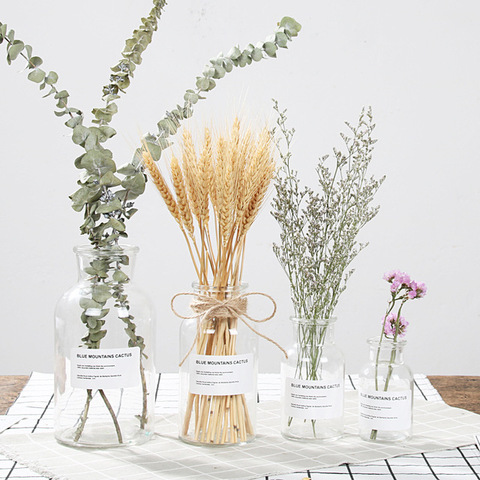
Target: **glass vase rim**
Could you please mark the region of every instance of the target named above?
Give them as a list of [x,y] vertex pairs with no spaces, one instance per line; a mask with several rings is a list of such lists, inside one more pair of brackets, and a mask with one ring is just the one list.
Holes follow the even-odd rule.
[[329,318],[322,318],[312,319],[304,317],[298,317],[293,315],[289,317],[293,324],[306,324],[311,325],[326,326],[335,324],[337,320],[337,316],[333,316]]
[[407,340],[403,338],[397,338],[397,340],[388,337],[382,336],[374,336],[367,339],[367,343],[371,346],[378,346],[387,345],[391,348],[402,347],[407,344]]
[[77,255],[92,255],[97,256],[117,254],[121,253],[132,254],[136,254],[140,249],[137,245],[125,244],[116,245],[112,247],[101,247],[97,248],[91,245],[85,244],[73,246],[73,252]]
[[238,285],[216,286],[207,284],[205,285],[197,281],[191,283],[193,289],[200,292],[204,291],[213,292],[229,292],[227,293],[242,291],[246,290],[248,287],[248,283],[242,282]]

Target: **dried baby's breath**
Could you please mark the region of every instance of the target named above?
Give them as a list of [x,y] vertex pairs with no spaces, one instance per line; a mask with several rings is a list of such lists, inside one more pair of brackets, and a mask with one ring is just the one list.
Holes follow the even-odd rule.
[[[380,207],[369,206],[384,179],[367,178],[367,170],[372,158],[373,145],[377,141],[372,138],[374,127],[371,109],[363,109],[356,127],[346,123],[351,136],[341,134],[345,152],[335,149],[332,160],[328,155],[320,158],[316,169],[318,180],[319,192],[301,186],[297,172],[290,167],[291,154],[290,147],[295,130],[286,128],[286,111],[280,111],[276,101],[274,108],[278,114],[277,125],[283,137],[283,146],[277,141],[282,163],[275,181],[276,194],[272,203],[272,214],[281,227],[280,243],[274,245],[274,252],[287,275],[290,282],[292,300],[296,317],[312,319],[330,319],[353,269],[349,268],[353,259],[367,245],[357,242],[357,236],[361,228],[375,217]],[[330,159],[333,165],[329,168]]]

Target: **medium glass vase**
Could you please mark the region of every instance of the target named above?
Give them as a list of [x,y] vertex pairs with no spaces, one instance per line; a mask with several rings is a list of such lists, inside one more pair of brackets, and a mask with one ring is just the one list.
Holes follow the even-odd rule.
[[194,284],[194,292],[190,306],[193,318],[185,319],[180,328],[180,408],[179,437],[185,442],[198,445],[230,445],[250,442],[255,438],[256,422],[258,336],[241,320],[241,314],[247,312],[247,299],[241,296],[246,292],[246,285],[219,288]]
[[295,341],[288,351],[288,359],[282,361],[281,372],[282,383],[281,400],[281,432],[284,437],[293,440],[311,442],[337,439],[342,436],[344,428],[343,410],[344,406],[344,387],[345,365],[344,357],[334,340],[334,326],[336,319],[332,318],[324,320],[313,320],[301,318],[290,318],[293,324]]
[[153,310],[147,297],[132,282],[134,262],[139,248],[131,246],[119,246],[102,249],[82,246],[75,248],[78,270],[78,282],[61,297],[55,307],[55,437],[61,443],[78,447],[116,447],[143,443],[153,436],[154,420],[154,389],[155,383]]
[[360,371],[358,388],[359,394],[359,429],[361,438],[368,441],[376,442],[403,442],[412,436],[413,386],[413,375],[410,369],[404,362],[403,351],[407,341],[401,339],[395,340],[384,337],[376,337],[367,340],[370,348],[369,361]]

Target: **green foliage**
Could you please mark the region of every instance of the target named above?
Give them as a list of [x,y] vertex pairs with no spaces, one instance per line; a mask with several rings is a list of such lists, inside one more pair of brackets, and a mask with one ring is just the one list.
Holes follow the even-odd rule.
[[275,183],[276,194],[272,203],[272,214],[281,227],[280,244],[274,246],[274,252],[289,279],[295,316],[313,321],[330,319],[339,299],[353,270],[348,270],[350,263],[367,244],[358,244],[357,236],[361,228],[376,216],[379,208],[370,206],[374,196],[384,179],[367,178],[367,170],[372,158],[373,145],[377,141],[372,138],[374,127],[371,110],[362,111],[357,126],[346,124],[353,137],[341,134],[346,152],[335,149],[331,169],[328,156],[320,158],[316,169],[319,189],[319,194],[308,187],[301,187],[297,172],[291,169],[291,155],[290,146],[295,132],[286,127],[286,111],[280,112],[276,101],[274,108],[278,115],[277,123],[286,145],[282,148],[279,139],[277,143],[282,161]]
[[[301,29],[301,25],[290,17],[284,17],[279,23],[275,32],[263,42],[259,42],[256,46],[250,44],[242,50],[237,46],[232,47],[226,56],[222,52],[216,57],[211,59],[208,65],[206,65],[201,75],[196,78],[196,89],[189,89],[185,92],[183,106],[177,105],[175,109],[166,113],[165,117],[157,123],[158,131],[156,135],[148,134],[145,138],[145,146],[150,152],[153,159],[157,161],[161,156],[162,151],[170,145],[168,137],[175,135],[183,120],[190,118],[193,113],[193,106],[200,100],[206,99],[203,95],[216,87],[216,80],[221,79],[235,67],[244,67],[265,58],[271,57],[275,58],[279,48],[287,48],[287,43],[297,36]],[[137,149],[134,159],[141,157],[141,149]]]
[[[145,191],[146,177],[143,171],[141,149],[137,149],[132,162],[117,169],[112,152],[102,145],[117,133],[109,124],[118,111],[117,101],[130,85],[136,68],[142,61],[142,54],[151,42],[158,25],[158,21],[166,4],[165,0],[153,0],[153,7],[147,17],[141,19],[141,24],[126,41],[120,60],[112,68],[108,84],[103,87],[103,105],[92,110],[93,118],[91,126],[85,126],[83,111],[69,105],[69,92],[57,89],[58,73],[41,69],[44,60],[34,55],[32,47],[17,39],[13,30],[8,30],[7,25],[0,23],[0,44],[6,42],[8,64],[20,57],[26,61],[27,78],[47,92],[44,97],[53,96],[56,105],[55,116],[67,118],[65,125],[72,130],[72,141],[85,151],[74,160],[75,167],[83,172],[77,189],[70,197],[74,211],[83,212],[83,222],[80,228],[81,233],[87,235],[92,246],[100,251],[110,252],[115,249],[119,238],[126,237],[126,221],[137,212],[132,201]],[[242,67],[269,57],[275,57],[278,48],[286,48],[288,41],[297,36],[301,26],[293,19],[284,17],[272,35],[255,46],[251,43],[243,50],[236,46],[226,55],[221,54],[210,61],[200,76],[196,78],[196,88],[187,90],[183,105],[178,105],[158,123],[158,135],[147,134],[143,140],[144,148],[148,148],[154,158],[158,161],[163,150],[172,144],[168,138],[176,133],[182,120],[192,117],[194,105],[216,86],[216,82],[237,67]],[[99,348],[101,339],[106,335],[106,330],[102,329],[108,309],[103,307],[112,296],[116,307],[128,310],[129,304],[122,287],[130,280],[121,270],[122,260],[110,261],[103,257],[92,261],[87,270],[92,285],[91,298],[81,300],[83,311],[81,319],[89,333],[82,339],[87,348]],[[129,340],[129,345],[144,348],[143,339],[136,334],[132,315],[122,317]]]
[[33,55],[32,47],[15,38],[15,33],[12,29],[7,33],[7,25],[0,23],[0,43],[7,42],[7,60],[9,64],[20,56],[26,60],[29,80],[39,85],[40,91],[48,88],[45,97],[52,96],[57,101],[55,115],[59,117],[68,116],[65,125],[73,130],[72,141],[85,149],[85,153],[75,160],[75,166],[84,172],[77,191],[71,195],[72,207],[75,211],[84,212],[84,221],[80,228],[81,234],[86,234],[95,248],[108,248],[115,244],[121,236],[126,236],[125,221],[135,213],[132,201],[145,190],[146,177],[138,164],[131,169],[117,172],[112,152],[101,145],[115,135],[116,131],[108,125],[118,110],[118,105],[113,101],[119,98],[118,93],[123,92],[130,84],[136,65],[141,64],[141,55],[151,42],[154,33],[158,27],[158,20],[166,3],[164,0],[154,0],[152,9],[147,17],[141,19],[141,24],[127,41],[121,59],[112,69],[110,83],[103,88],[105,106],[93,109],[93,126],[83,126],[84,116],[81,110],[69,106],[68,101],[70,96],[67,90],[57,90],[58,74],[52,71],[48,72],[40,68],[43,63],[41,58]]
[[[136,66],[141,64],[141,56],[151,42],[163,9],[166,4],[165,0],[154,0],[154,5],[147,17],[141,19],[141,24],[127,40],[120,60],[111,69],[110,83],[103,87],[103,98],[105,105],[92,110],[94,126],[83,126],[84,117],[82,110],[68,106],[69,96],[67,90],[57,90],[58,74],[53,71],[47,72],[39,67],[44,63],[41,58],[33,55],[32,47],[17,39],[13,30],[8,31],[7,25],[0,23],[0,43],[7,42],[7,60],[9,64],[21,55],[27,62],[28,79],[37,84],[41,90],[49,87],[45,97],[53,95],[56,102],[56,116],[69,116],[65,125],[73,130],[72,139],[74,143],[84,148],[85,152],[75,160],[75,166],[84,172],[77,191],[70,196],[73,210],[84,213],[84,221],[80,228],[81,234],[86,234],[94,248],[109,248],[122,236],[126,236],[125,222],[136,212],[132,201],[144,192],[146,180],[141,159],[141,148],[137,149],[131,163],[117,170],[112,152],[101,145],[117,133],[109,124],[119,109],[115,102],[131,83]],[[187,90],[184,96],[184,105],[178,105],[159,121],[157,135],[147,134],[143,140],[143,148],[147,148],[155,160],[159,159],[163,150],[171,145],[169,137],[175,135],[182,121],[192,116],[194,105],[216,86],[216,82],[237,67],[242,67],[269,57],[275,57],[278,48],[286,48],[288,41],[297,36],[302,26],[290,17],[284,17],[273,34],[255,46],[251,43],[242,51],[237,45],[231,49],[227,55],[220,54],[205,67],[202,75],[196,78],[196,88]]]

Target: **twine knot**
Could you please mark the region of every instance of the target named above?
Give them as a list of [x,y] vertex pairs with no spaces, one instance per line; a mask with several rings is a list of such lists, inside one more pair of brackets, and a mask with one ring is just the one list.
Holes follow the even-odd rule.
[[233,317],[237,318],[243,315],[246,315],[247,305],[247,298],[244,296],[233,297],[225,300],[221,300],[205,295],[195,296],[191,303],[190,307],[196,315],[190,318],[194,318],[203,316],[204,320],[212,318],[219,320],[227,319]]
[[[284,354],[287,359],[288,357],[287,352],[276,341],[261,333],[251,326],[248,321],[256,323],[262,323],[271,320],[275,315],[277,308],[275,301],[270,295],[259,292],[249,292],[238,296],[220,300],[212,296],[187,292],[182,292],[173,296],[171,300],[171,308],[174,314],[178,317],[185,320],[192,319],[197,319],[197,334],[190,349],[180,363],[181,367],[192,351],[200,335],[200,325],[214,319],[217,321],[232,318],[237,318],[256,334],[270,342],[279,348]],[[272,313],[264,318],[257,319],[247,314],[247,297],[256,295],[265,297],[270,300],[273,306]],[[181,296],[194,296],[189,308],[195,313],[190,316],[185,316],[178,313],[174,305],[176,299]]]

